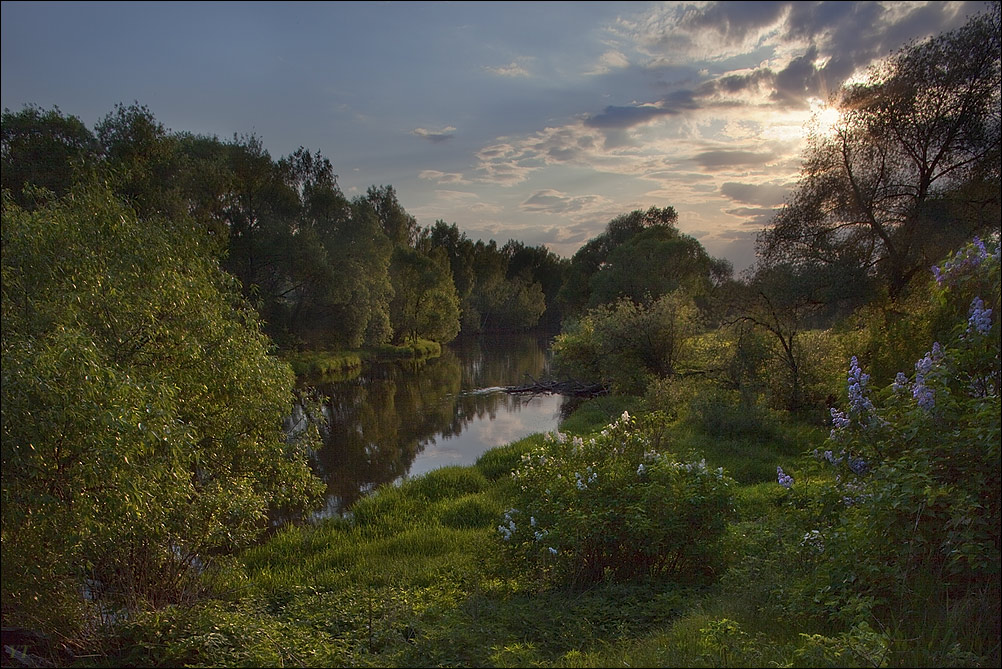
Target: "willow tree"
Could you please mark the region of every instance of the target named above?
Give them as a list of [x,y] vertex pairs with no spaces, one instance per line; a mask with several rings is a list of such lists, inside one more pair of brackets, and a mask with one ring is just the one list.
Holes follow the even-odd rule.
[[316,501],[322,486],[310,472],[305,447],[313,442],[289,442],[281,426],[291,409],[294,376],[288,366],[268,354],[270,345],[233,278],[220,270],[204,232],[182,222],[140,218],[102,185],[75,185],[65,197],[28,212],[4,195],[2,221],[2,560],[4,624],[20,625],[64,637],[80,627],[88,598],[104,605],[138,607],[183,601],[192,594],[197,575],[218,555],[247,546],[267,529],[269,511],[303,512]]

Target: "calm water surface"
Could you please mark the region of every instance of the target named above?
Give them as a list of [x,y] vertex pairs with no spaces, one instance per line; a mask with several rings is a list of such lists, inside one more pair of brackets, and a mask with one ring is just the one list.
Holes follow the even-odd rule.
[[447,346],[439,358],[382,364],[366,370],[361,376],[345,381],[318,384],[331,425],[318,456],[318,470],[327,484],[327,504],[320,517],[344,513],[356,499],[380,486],[448,465],[472,465],[483,452],[534,433],[555,430],[569,399],[558,395],[514,395],[504,392],[503,386],[515,385],[546,376],[549,368],[548,336],[516,335],[464,339]]

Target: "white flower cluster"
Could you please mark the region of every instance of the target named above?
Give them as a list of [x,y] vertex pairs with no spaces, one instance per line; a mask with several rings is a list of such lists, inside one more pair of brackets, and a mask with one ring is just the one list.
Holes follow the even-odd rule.
[[510,541],[516,530],[516,525],[512,516],[514,514],[518,513],[518,510],[513,508],[505,512],[503,523],[497,528],[502,537],[506,541]]
[[592,471],[592,467],[588,466],[586,471],[587,477],[583,477],[581,473],[575,471],[576,486],[579,490],[583,490],[587,489],[587,484],[592,483],[598,479],[597,473]]

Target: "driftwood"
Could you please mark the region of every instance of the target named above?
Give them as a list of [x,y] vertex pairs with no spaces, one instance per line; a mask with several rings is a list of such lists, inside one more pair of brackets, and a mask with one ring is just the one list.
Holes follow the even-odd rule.
[[546,393],[590,397],[606,394],[609,388],[601,384],[584,382],[577,380],[537,380],[528,375],[532,383],[514,386],[508,386],[503,389],[509,394],[542,394]]

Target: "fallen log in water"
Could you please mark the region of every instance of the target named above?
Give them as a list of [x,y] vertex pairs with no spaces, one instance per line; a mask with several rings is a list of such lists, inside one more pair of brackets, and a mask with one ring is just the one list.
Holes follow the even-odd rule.
[[531,383],[514,386],[508,386],[503,389],[510,394],[541,394],[545,393],[591,397],[608,393],[608,388],[601,384],[584,382],[577,380],[540,380],[532,379]]

